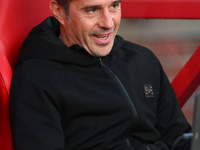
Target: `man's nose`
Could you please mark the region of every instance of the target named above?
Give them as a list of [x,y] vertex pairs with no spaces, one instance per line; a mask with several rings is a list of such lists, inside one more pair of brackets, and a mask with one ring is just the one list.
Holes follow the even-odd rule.
[[110,10],[104,10],[101,15],[100,21],[99,22],[99,26],[102,28],[111,29],[114,25],[114,24],[113,20],[112,15],[109,11]]

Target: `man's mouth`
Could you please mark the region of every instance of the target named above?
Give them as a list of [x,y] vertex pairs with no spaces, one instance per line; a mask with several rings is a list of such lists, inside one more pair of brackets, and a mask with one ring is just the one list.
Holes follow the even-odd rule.
[[111,33],[112,35],[111,31],[110,33],[100,34],[94,34],[93,36],[96,44],[102,45],[106,45],[109,44],[112,39]]
[[97,35],[97,37],[103,40],[108,39],[106,38],[110,35]]

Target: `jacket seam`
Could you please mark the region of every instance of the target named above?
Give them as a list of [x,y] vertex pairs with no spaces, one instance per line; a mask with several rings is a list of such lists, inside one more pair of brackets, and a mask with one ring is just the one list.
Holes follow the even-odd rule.
[[[60,96],[60,87],[59,83],[58,83],[62,74],[64,69],[62,68],[60,71],[60,72],[57,77],[56,81],[57,85],[57,97],[58,101],[61,101]],[[61,117],[61,109],[62,103],[63,102],[59,103],[60,104],[59,107],[60,111],[59,109],[60,115]]]

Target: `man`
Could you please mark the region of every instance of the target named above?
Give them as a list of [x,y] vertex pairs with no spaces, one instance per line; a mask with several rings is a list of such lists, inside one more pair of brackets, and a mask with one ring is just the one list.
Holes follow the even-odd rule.
[[[10,102],[10,111],[13,140],[15,150],[167,150],[171,148],[175,140],[185,133],[190,132],[191,128],[180,109],[176,96],[158,60],[151,51],[146,48],[124,40],[121,36],[116,36],[120,24],[121,14],[121,0],[52,0],[50,4],[50,8],[54,16],[48,18],[39,25],[34,28],[24,42],[16,69],[14,73],[11,87]],[[189,149],[189,141],[183,141],[176,144],[176,149],[183,150]]]

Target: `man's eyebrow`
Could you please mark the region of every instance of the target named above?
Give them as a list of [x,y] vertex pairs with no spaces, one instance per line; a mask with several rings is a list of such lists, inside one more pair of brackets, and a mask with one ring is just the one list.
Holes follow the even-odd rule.
[[113,1],[112,4],[122,3],[121,2],[121,0],[115,0],[117,1]]
[[121,0],[117,0],[112,3],[121,3]]
[[[100,5],[88,5],[80,9],[84,10],[92,8],[98,8],[102,6]],[[121,3],[121,0],[115,0],[117,1],[113,1],[112,4],[119,3]]]
[[92,8],[98,8],[102,6],[100,5],[88,5],[80,9],[84,10]]

